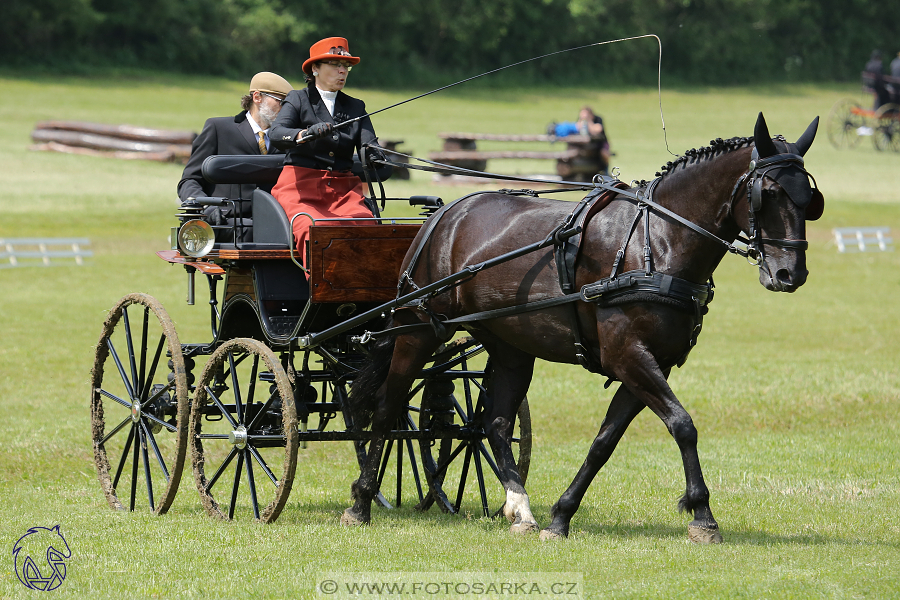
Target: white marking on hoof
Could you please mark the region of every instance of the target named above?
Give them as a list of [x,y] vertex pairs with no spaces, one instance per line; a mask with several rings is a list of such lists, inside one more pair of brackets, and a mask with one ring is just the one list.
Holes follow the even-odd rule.
[[366,525],[367,523],[359,519],[351,514],[348,509],[343,512],[340,521],[341,526],[353,527]]
[[521,521],[513,524],[510,528],[510,533],[520,535],[525,535],[533,533],[539,531],[539,527],[536,522],[521,522]]
[[544,541],[550,541],[564,539],[566,537],[554,532],[553,532],[548,529],[545,529],[540,532],[539,540]]
[[724,542],[721,534],[717,528],[709,528],[692,525],[688,525],[688,537],[691,542],[699,544],[719,544]]
[[530,509],[528,495],[507,490],[507,497],[504,506],[504,514],[509,521],[515,523],[519,522],[528,523],[537,523]]

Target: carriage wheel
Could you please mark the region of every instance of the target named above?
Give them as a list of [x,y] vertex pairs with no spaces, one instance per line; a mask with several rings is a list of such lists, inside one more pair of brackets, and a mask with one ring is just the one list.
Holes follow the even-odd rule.
[[145,508],[156,514],[164,514],[171,505],[179,487],[186,451],[189,403],[185,365],[180,343],[171,319],[157,300],[146,294],[131,294],[122,298],[111,310],[104,322],[91,374],[91,412],[94,459],[101,485],[111,507],[118,510]]
[[875,114],[875,123],[873,141],[876,149],[880,151],[892,150],[896,152],[900,152],[900,105],[896,104],[887,104],[880,107]]
[[849,99],[844,99],[837,102],[832,108],[828,117],[827,128],[828,137],[833,146],[838,149],[853,149],[859,142],[862,135],[869,135],[864,111],[857,101]]
[[267,346],[252,339],[238,338],[226,342],[213,353],[198,381],[191,413],[190,432],[193,470],[203,506],[210,515],[223,519],[254,518],[262,522],[271,522],[277,519],[289,496],[296,468],[298,441],[296,408],[289,379],[279,360]]
[[[488,517],[495,516],[501,512],[506,497],[492,453],[485,437],[481,419],[490,369],[489,360],[483,371],[469,370],[470,355],[481,348],[470,339],[464,337],[448,347],[454,356],[446,358],[446,352],[438,351],[438,356],[444,355],[435,364],[447,359],[454,368],[445,371],[451,377],[436,375],[424,381],[418,429],[433,431],[436,438],[420,440],[420,452],[423,469],[430,493],[419,507],[425,510],[435,503],[444,511],[454,513],[468,511],[479,512]],[[523,485],[527,479],[531,456],[531,422],[527,399],[519,407],[513,435],[513,451]],[[453,437],[439,437],[448,433]]]

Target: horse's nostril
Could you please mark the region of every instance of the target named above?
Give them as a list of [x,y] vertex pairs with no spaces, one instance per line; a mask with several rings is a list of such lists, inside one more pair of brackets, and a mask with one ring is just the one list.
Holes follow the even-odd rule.
[[790,272],[786,269],[780,269],[776,272],[775,276],[777,280],[786,284],[791,284],[792,281]]

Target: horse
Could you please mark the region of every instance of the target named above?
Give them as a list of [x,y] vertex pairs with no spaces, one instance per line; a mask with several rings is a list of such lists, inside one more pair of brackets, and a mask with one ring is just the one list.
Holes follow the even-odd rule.
[[[654,181],[621,190],[583,226],[572,287],[582,295],[570,304],[540,304],[509,314],[495,309],[544,301],[561,296],[560,256],[550,245],[483,270],[474,269],[471,277],[393,312],[392,326],[405,326],[393,337],[380,338],[351,388],[350,403],[358,426],[371,427],[373,440],[359,477],[351,486],[353,504],[340,517],[344,525],[369,524],[385,434],[399,417],[412,382],[436,349],[462,328],[485,347],[493,364],[482,423],[507,493],[503,513],[512,523],[511,532],[526,533],[539,531],[510,446],[516,412],[529,387],[536,359],[582,365],[620,383],[584,462],[567,489],[551,509],[551,523],[539,533],[542,540],[564,537],[591,481],[609,458],[631,421],[646,407],[662,420],[681,452],[686,483],[678,508],[693,515],[687,532],[694,543],[722,542],[697,454],[697,429],[666,381],[673,367],[682,365],[697,337],[712,291],[712,273],[727,252],[739,252],[735,239],[747,243],[745,254],[758,266],[760,283],[770,291],[793,292],[807,281],[805,222],[819,217],[825,205],[820,191],[812,186],[802,158],[815,138],[818,116],[793,145],[780,136],[771,138],[761,112],[752,137],[713,140],[710,146],[692,150],[662,168]],[[400,292],[414,290],[471,266],[553,235],[558,223],[571,224],[573,202],[504,193],[470,195],[442,208],[423,227],[403,261]],[[659,283],[642,288],[633,282],[649,282],[651,276]],[[680,295],[668,291],[680,286]]]

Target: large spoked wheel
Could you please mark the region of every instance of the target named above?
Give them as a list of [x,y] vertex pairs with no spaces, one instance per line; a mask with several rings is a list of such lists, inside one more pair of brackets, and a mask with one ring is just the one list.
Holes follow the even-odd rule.
[[157,300],[146,294],[131,294],[122,298],[112,309],[104,322],[91,374],[91,412],[94,459],[101,485],[111,507],[118,510],[144,508],[156,514],[164,514],[172,504],[179,486],[186,452],[189,405],[189,394],[181,346],[171,319]]
[[[424,381],[418,429],[432,431],[434,438],[420,440],[420,456],[429,491],[420,507],[426,509],[435,503],[442,511],[454,513],[469,512],[491,517],[500,513],[507,497],[500,480],[500,475],[484,433],[482,418],[491,369],[489,359],[483,370],[471,369],[469,365],[482,348],[473,340],[464,337],[438,352],[434,367],[428,371]],[[530,465],[532,440],[530,412],[526,398],[519,407],[513,434],[512,448],[522,483],[526,481]]]
[[900,152],[900,105],[896,104],[887,104],[882,106],[876,111],[874,119],[875,123],[874,129],[873,140],[876,149],[880,151],[892,150],[895,152]]
[[296,468],[298,442],[297,417],[293,393],[287,374],[276,356],[266,345],[252,339],[238,338],[226,342],[213,353],[198,381],[191,413],[190,431],[193,469],[202,504],[210,515],[223,519],[254,518],[262,522],[272,522],[278,518],[289,496]]
[[864,111],[857,101],[849,99],[844,99],[837,102],[832,108],[829,115],[827,125],[827,135],[833,146],[838,149],[850,149],[855,147],[863,135],[871,135],[867,126]]

